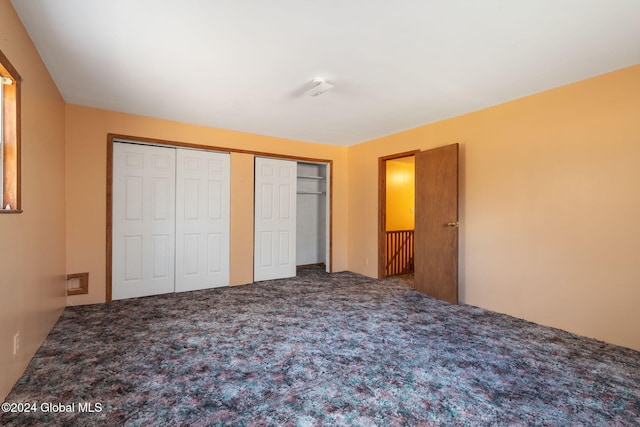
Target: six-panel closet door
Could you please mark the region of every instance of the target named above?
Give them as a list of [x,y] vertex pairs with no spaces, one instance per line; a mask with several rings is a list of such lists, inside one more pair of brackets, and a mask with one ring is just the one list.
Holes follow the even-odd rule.
[[176,242],[176,291],[188,291],[229,285],[229,281],[230,171],[230,156],[226,154],[196,150],[178,149],[177,153]]
[[125,143],[114,143],[113,154],[112,269],[112,300],[224,286],[229,285],[229,230],[230,156],[225,153]]
[[297,163],[293,161],[256,157],[255,165],[254,260],[254,280],[258,281],[292,277],[296,276],[296,213]]
[[174,292],[175,238],[175,149],[162,147],[117,143],[114,143],[113,152],[112,268],[112,296],[113,300]]

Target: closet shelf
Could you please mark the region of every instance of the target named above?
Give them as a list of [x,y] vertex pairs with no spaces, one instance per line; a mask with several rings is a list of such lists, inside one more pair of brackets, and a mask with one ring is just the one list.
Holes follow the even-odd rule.
[[320,176],[297,176],[298,179],[302,179],[319,180],[324,180],[327,178]]

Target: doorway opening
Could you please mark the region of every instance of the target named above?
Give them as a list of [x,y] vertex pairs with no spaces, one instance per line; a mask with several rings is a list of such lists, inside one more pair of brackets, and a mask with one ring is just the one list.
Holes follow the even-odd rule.
[[[409,252],[406,262],[413,266],[413,277],[406,280],[411,287],[432,297],[456,304],[458,299],[458,182],[459,144],[455,143],[422,151],[418,150],[379,158],[379,241],[378,277],[383,278],[396,273],[389,269],[396,258],[402,258],[387,240],[387,218],[389,214],[388,191],[393,180],[386,170],[394,168],[392,161],[412,156],[415,162],[414,205],[414,227],[412,245],[406,240],[400,239],[400,244],[395,246],[414,248],[414,253]],[[398,276],[403,278],[412,274]]]
[[393,276],[405,276],[409,281],[414,270],[414,239],[415,217],[415,152],[407,152],[385,157],[379,158],[379,272],[378,276],[382,278]]

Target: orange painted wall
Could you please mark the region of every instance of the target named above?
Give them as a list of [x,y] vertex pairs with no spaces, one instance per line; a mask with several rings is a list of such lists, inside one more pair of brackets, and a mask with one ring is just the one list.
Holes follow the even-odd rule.
[[403,230],[414,230],[415,183],[415,164],[399,161],[390,160],[386,162],[386,231]]
[[[90,272],[89,294],[68,297],[68,305],[105,302],[106,270],[106,158],[107,134],[111,133],[198,144],[329,160],[333,160],[334,191],[333,196],[333,271],[345,270],[347,266],[347,148],[327,145],[306,143],[225,130],[192,125],[72,105],[66,105],[67,258],[67,271],[72,272]],[[233,153],[231,160],[232,191],[231,202],[231,262],[230,280],[233,285],[245,284],[251,281],[253,264],[253,154]]]
[[[64,308],[66,283],[65,268],[65,219],[64,144],[64,102],[9,0],[0,0],[0,48],[23,78],[22,91],[22,214],[0,214],[0,402],[4,399],[46,336]],[[20,350],[13,356],[13,340],[16,333],[20,335]]]
[[237,285],[253,283],[253,264],[249,264],[252,258],[254,240],[253,225],[254,206],[252,197],[247,196],[254,192],[254,155],[243,153],[231,153],[231,180],[230,204],[233,208],[233,214],[230,219],[230,233],[232,237],[230,241],[230,285]]
[[460,295],[463,302],[640,350],[640,261],[638,248],[640,233],[640,66],[634,66],[493,107],[350,147],[349,152],[349,270],[372,276],[376,276],[377,172],[377,157],[418,149],[425,149],[455,143],[461,143],[460,206]]

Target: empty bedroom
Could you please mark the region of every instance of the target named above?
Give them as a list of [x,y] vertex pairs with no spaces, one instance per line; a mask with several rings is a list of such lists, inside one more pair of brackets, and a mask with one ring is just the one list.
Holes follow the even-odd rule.
[[0,401],[0,426],[199,425],[295,426],[604,425],[640,425],[640,119],[640,2],[633,0],[334,1],[0,0]]

